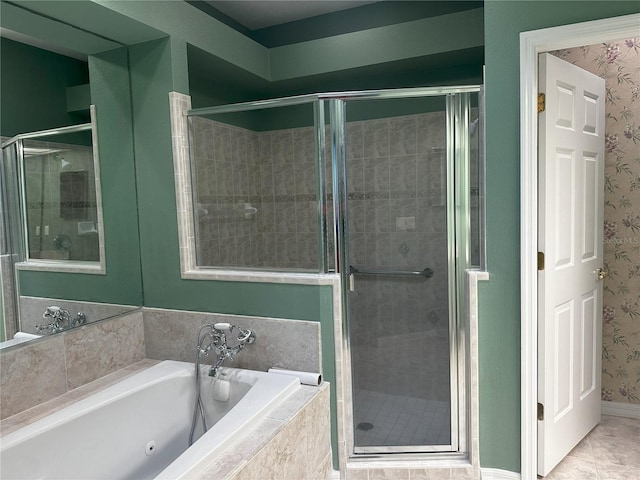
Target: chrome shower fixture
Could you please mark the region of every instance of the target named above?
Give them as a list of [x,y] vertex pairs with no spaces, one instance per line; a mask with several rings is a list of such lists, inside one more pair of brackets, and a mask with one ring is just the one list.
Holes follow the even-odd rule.
[[83,312],[79,312],[76,316],[72,318],[71,313],[66,309],[55,306],[51,306],[46,308],[42,318],[49,318],[51,319],[50,323],[37,325],[35,326],[37,333],[57,333],[82,325],[86,323],[86,316]]
[[[193,445],[198,418],[200,419],[204,433],[208,430],[201,394],[200,369],[200,357],[208,355],[213,350],[217,356],[215,364],[209,368],[209,376],[217,377],[218,371],[226,359],[233,361],[234,356],[242,350],[248,344],[254,343],[256,336],[252,330],[244,329],[229,323],[218,322],[220,323],[202,325],[198,330],[196,347],[195,370],[195,402],[189,440],[189,445]],[[229,346],[227,336],[234,331],[238,331],[234,346]],[[226,381],[216,377],[215,381]]]
[[[198,355],[208,355],[212,349],[215,353],[217,357],[215,364],[211,368],[209,372],[210,376],[215,377],[219,368],[220,368],[226,359],[233,361],[234,356],[244,349],[246,345],[254,343],[255,339],[255,333],[249,329],[245,329],[229,323],[221,322],[213,324],[209,324],[201,326],[197,345]],[[237,332],[236,339],[231,341],[235,344],[230,345],[228,337],[234,332]],[[202,333],[203,329],[206,332]]]

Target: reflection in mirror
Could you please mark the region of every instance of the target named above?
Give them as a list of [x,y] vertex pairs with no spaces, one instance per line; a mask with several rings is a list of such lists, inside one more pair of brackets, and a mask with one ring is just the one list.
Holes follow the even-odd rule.
[[[21,349],[33,342],[48,342],[51,333],[77,324],[78,313],[84,313],[86,325],[141,306],[142,296],[134,160],[128,49],[123,45],[97,37],[85,29],[79,37],[74,26],[34,12],[16,30],[0,32],[0,63],[2,118],[0,129],[2,152],[0,160],[0,345],[31,335],[44,335],[8,348]],[[48,307],[59,307],[60,317],[44,316]],[[87,42],[95,53],[87,55]],[[50,31],[62,32],[54,38]],[[70,312],[68,321],[62,309]],[[104,251],[109,251],[108,266]]]
[[[28,305],[21,310],[21,324],[15,333],[4,341],[0,341],[0,350],[9,349],[34,340],[44,340],[50,335],[59,333],[88,324],[102,321],[114,318],[125,313],[141,309],[137,306],[94,303],[30,297],[21,297],[21,305]],[[47,307],[39,308],[43,305]]]
[[105,267],[99,170],[95,126],[95,111],[91,107],[92,123],[36,132],[20,134],[2,143],[0,195],[2,207],[1,235],[2,323],[0,331],[0,348],[77,327],[89,322],[117,315],[132,308],[127,306],[23,296],[17,288],[20,270],[39,270],[105,274]]
[[14,178],[4,175],[5,202],[11,210],[3,220],[5,230],[14,236],[12,250],[17,268],[24,269],[63,271],[88,270],[87,273],[104,273],[104,257],[102,237],[102,219],[98,155],[95,143],[95,115],[92,107],[92,123],[18,135],[3,144],[3,167],[6,173],[19,175],[16,187]]
[[24,200],[26,219],[26,231],[28,244],[27,259],[34,259],[84,261],[100,262],[98,223],[93,153],[91,143],[91,131],[76,132],[73,138],[67,138],[67,143],[61,143],[62,135],[43,136],[41,140],[23,140]]

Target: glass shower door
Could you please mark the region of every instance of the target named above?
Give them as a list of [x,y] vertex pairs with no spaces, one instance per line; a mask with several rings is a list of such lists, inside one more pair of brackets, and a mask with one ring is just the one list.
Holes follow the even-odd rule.
[[353,431],[354,454],[457,451],[457,404],[455,328],[455,303],[449,292],[455,292],[455,266],[452,239],[449,178],[452,167],[446,147],[453,142],[452,128],[448,128],[447,99],[442,96],[425,98],[361,100],[346,102],[346,197],[347,225],[345,237],[347,254],[345,264],[350,282],[347,297],[349,341],[351,360]]

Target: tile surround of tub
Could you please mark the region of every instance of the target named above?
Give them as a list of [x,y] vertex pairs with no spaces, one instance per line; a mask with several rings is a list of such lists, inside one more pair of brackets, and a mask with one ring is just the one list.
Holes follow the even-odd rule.
[[[310,372],[321,372],[320,324],[317,322],[259,317],[183,311],[162,309],[144,308],[144,333],[147,357],[155,359],[169,359],[190,362],[194,361],[196,337],[200,326],[208,323],[227,322],[253,330],[256,334],[256,341],[235,357],[233,367],[265,371],[272,367],[277,367]],[[213,363],[214,357],[204,358],[204,363]]]
[[66,374],[64,350],[64,344],[61,334],[59,336],[18,348],[0,352],[0,406],[0,418],[5,418],[67,392]]
[[103,303],[66,300],[41,297],[20,296],[19,300],[19,304],[21,320],[21,331],[28,333],[37,334],[36,325],[47,323],[43,318],[43,314],[48,306],[56,306],[68,310],[74,318],[79,311],[85,314],[87,323],[117,316],[140,307],[135,306]]
[[109,321],[100,322],[94,326],[86,327],[72,330],[63,336],[67,376],[67,385],[70,390],[143,359],[145,350],[144,331],[141,311],[135,313]]
[[304,386],[293,394],[265,418],[256,429],[256,434],[242,440],[222,457],[212,464],[199,478],[223,478],[233,480],[301,479],[310,480],[329,480],[331,476],[331,446],[330,431],[329,386],[325,383],[318,388]]
[[19,347],[0,351],[0,418],[5,418],[59,396],[75,388],[140,360],[144,358],[144,345],[142,312],[138,311],[88,325]]

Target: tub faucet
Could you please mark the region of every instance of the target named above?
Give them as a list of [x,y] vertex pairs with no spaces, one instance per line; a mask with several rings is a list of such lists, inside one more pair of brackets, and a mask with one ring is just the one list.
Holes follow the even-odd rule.
[[[197,347],[200,355],[207,355],[212,349],[216,355],[216,360],[209,371],[209,376],[215,377],[219,369],[228,358],[232,362],[234,358],[248,344],[254,343],[255,339],[255,333],[251,330],[238,327],[229,323],[224,323],[223,322],[202,326],[210,330],[200,337],[201,340]],[[227,336],[235,331],[238,332],[233,345],[229,345]],[[205,345],[206,340],[210,341]]]
[[86,323],[86,316],[83,312],[79,312],[76,316],[72,318],[71,313],[66,309],[55,306],[51,306],[46,308],[42,318],[51,319],[48,323],[37,325],[35,327],[38,333],[57,333]]

